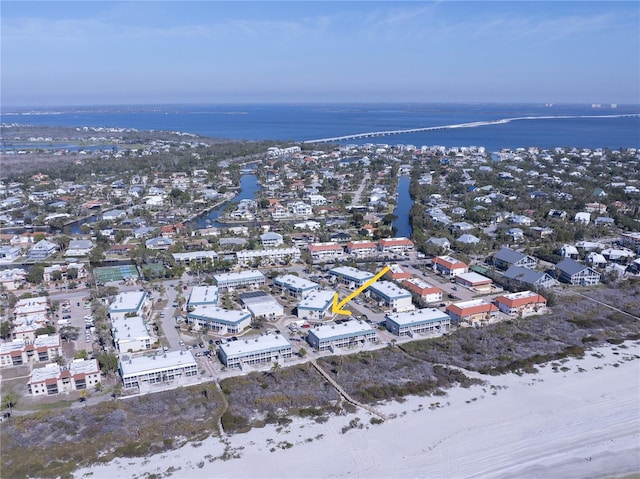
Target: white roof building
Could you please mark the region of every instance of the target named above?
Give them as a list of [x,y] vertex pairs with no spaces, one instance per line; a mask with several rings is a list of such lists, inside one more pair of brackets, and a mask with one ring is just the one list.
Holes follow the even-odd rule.
[[214,251],[210,250],[205,250],[203,251],[196,251],[180,253],[173,253],[172,256],[177,264],[188,264],[192,262],[199,263],[206,263],[209,258],[211,262],[215,262],[218,258],[218,254]]
[[248,286],[258,287],[265,284],[266,280],[264,274],[257,270],[248,270],[248,271],[224,273],[213,275],[213,278],[219,289],[229,289]]
[[268,334],[266,335],[229,342],[220,346],[218,351],[218,355],[222,363],[228,367],[238,367],[242,368],[244,364],[249,365],[267,363],[275,361],[281,362],[292,356],[292,349],[291,345],[283,336],[276,334]]
[[332,305],[336,291],[324,290],[313,291],[313,292],[305,297],[297,306],[297,316],[302,319],[317,320],[322,320],[326,317],[332,314]]
[[116,297],[109,307],[109,314],[112,320],[115,319],[123,319],[127,314],[137,316],[146,317],[146,308],[150,303],[150,302],[146,293],[141,291],[133,291],[131,292],[123,292],[117,295]]
[[187,303],[187,307],[193,306],[193,307],[201,305],[216,305],[219,299],[218,288],[215,286],[194,286],[191,292]]
[[437,332],[442,333],[446,332],[450,326],[450,319],[449,315],[435,308],[426,308],[408,312],[387,314],[386,319],[386,327],[390,332],[399,336],[412,336],[418,333],[433,333]]
[[280,262],[287,261],[296,262],[300,260],[301,252],[298,247],[292,247],[288,248],[274,248],[259,250],[248,250],[238,251],[236,254],[237,261],[240,266],[247,266],[257,262],[261,264],[274,264]]
[[336,277],[339,281],[349,287],[356,288],[362,285],[367,281],[371,279],[375,276],[373,273],[348,266],[340,266],[329,270],[329,274]]
[[151,345],[152,339],[142,318],[138,316],[130,317],[112,320],[112,326],[111,328],[115,345],[120,353],[127,352],[133,352],[151,349]]
[[273,287],[276,292],[288,292],[289,296],[304,298],[314,291],[319,289],[320,285],[314,282],[298,276],[290,274],[285,274],[287,275],[280,276],[273,279]]
[[316,326],[310,329],[307,338],[309,344],[320,351],[327,350],[333,351],[334,348],[351,347],[368,342],[376,342],[377,338],[375,330],[366,322],[356,320],[352,320],[339,324],[328,324]]
[[170,382],[183,377],[192,377],[198,375],[197,363],[190,351],[168,351],[150,356],[140,356],[134,357],[126,355],[122,356],[119,363],[119,369],[123,382],[124,388],[129,388],[140,387],[146,384],[165,383]]
[[235,335],[251,325],[251,313],[244,311],[230,310],[210,305],[201,305],[195,307],[193,311],[187,313],[187,321],[194,323],[199,327],[208,328],[223,334],[228,333]]

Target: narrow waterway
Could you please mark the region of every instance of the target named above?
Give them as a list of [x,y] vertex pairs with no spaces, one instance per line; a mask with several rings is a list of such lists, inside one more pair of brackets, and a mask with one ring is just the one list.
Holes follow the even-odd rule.
[[409,219],[409,213],[413,205],[413,201],[410,196],[409,190],[410,182],[410,176],[403,175],[399,177],[397,189],[397,203],[393,213],[397,218],[391,225],[397,229],[397,236],[411,238],[412,230]]
[[229,204],[236,204],[245,199],[255,199],[256,194],[261,188],[259,184],[257,175],[251,174],[241,175],[240,184],[240,191],[233,199],[225,203],[218,208],[207,213],[205,213],[197,217],[190,223],[193,228],[219,227],[224,226],[215,220],[223,213]]

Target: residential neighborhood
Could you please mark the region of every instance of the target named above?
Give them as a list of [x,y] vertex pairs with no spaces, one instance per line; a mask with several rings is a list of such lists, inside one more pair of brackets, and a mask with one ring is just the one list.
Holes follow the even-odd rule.
[[[109,136],[100,139],[118,145],[117,149],[88,151],[76,162],[82,172],[70,179],[62,171],[2,177],[0,184],[2,338],[0,358],[2,369],[28,366],[28,378],[12,390],[24,396],[53,396],[91,390],[97,394],[138,395],[278,365],[296,364],[323,355],[374,349],[537,315],[552,314],[555,302],[570,291],[625,281],[640,274],[640,197],[634,187],[640,183],[640,156],[636,150],[593,150],[569,148],[504,150],[491,155],[482,148],[371,144],[308,149],[299,146],[269,147],[238,159],[204,162],[208,143],[186,136],[176,140],[149,139],[143,148],[124,148],[125,138]],[[159,154],[174,158],[181,169],[122,169],[90,173],[99,164]],[[400,202],[411,202],[410,218],[398,218],[395,213]],[[351,295],[347,314],[334,312],[334,302]],[[383,279],[370,282],[385,266],[391,267]],[[404,192],[398,177],[409,179]],[[398,232],[403,219],[410,227]]]

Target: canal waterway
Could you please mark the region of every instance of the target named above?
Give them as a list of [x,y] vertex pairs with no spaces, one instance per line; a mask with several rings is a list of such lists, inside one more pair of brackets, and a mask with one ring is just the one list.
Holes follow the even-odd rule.
[[391,225],[397,229],[396,237],[411,237],[412,231],[409,218],[409,213],[413,205],[413,201],[410,196],[409,190],[410,182],[410,176],[404,175],[399,177],[397,188],[397,203],[393,213],[397,218]]
[[194,228],[221,227],[227,226],[217,221],[217,218],[224,213],[229,204],[236,204],[245,199],[255,199],[256,194],[261,188],[259,184],[257,175],[253,174],[246,174],[241,176],[239,193],[232,199],[216,209],[198,216],[191,221],[190,225]]

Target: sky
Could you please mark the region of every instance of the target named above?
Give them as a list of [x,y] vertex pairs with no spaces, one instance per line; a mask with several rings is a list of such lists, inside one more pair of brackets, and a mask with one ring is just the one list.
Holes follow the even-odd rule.
[[324,103],[347,102],[449,102],[640,103],[640,1],[446,1],[434,2],[412,1],[284,1],[138,1],[134,2],[1,0],[0,99],[2,106],[37,106],[184,103]]

